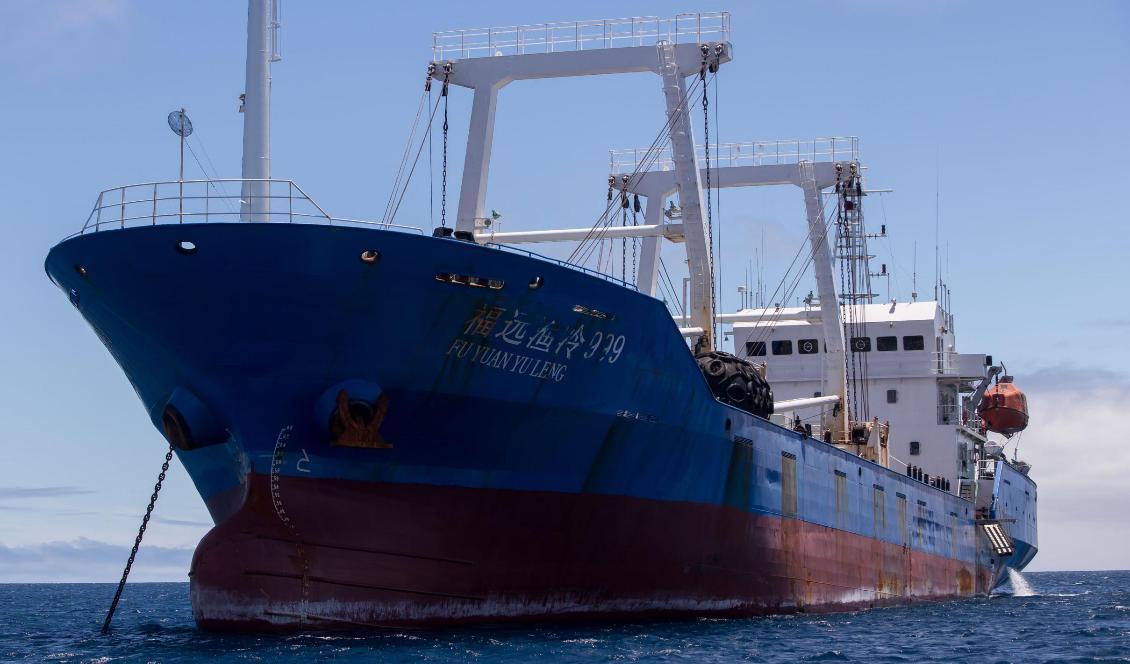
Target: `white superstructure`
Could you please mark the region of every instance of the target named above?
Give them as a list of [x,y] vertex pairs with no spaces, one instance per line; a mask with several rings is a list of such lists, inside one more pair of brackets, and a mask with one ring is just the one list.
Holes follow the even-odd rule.
[[[991,356],[956,351],[952,317],[936,302],[894,302],[855,305],[863,318],[862,333],[845,340],[855,356],[861,358],[862,373],[855,398],[865,402],[867,416],[890,424],[889,448],[892,468],[919,467],[929,476],[948,479],[953,492],[975,480],[974,453],[985,440],[975,409],[965,404],[962,397],[972,392],[986,378]],[[742,321],[733,323],[736,354],[766,367],[767,377],[773,387],[775,399],[781,401],[821,395],[824,347],[820,310],[811,306],[742,310]]]

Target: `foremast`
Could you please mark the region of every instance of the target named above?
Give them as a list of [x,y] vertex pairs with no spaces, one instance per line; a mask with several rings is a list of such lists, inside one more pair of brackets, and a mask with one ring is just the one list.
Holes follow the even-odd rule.
[[270,190],[271,166],[270,131],[271,63],[281,59],[278,48],[279,0],[249,0],[248,9],[246,71],[245,91],[242,97],[241,111],[244,115],[242,170],[243,181],[240,204],[240,221],[267,221],[270,214]]

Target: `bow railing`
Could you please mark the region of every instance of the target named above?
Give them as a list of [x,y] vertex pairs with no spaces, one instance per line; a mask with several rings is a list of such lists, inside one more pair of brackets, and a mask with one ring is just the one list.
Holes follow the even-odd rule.
[[126,185],[102,191],[79,234],[145,225],[218,222],[256,222],[352,225],[406,230],[423,234],[420,228],[383,222],[336,217],[332,216],[291,180],[259,179],[211,179],[152,182]]

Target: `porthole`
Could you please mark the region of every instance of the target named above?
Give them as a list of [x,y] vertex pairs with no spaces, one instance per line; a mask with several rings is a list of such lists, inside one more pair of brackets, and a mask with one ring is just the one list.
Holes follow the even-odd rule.
[[73,267],[77,274],[84,278],[86,277],[88,273],[86,268],[80,264],[75,263]]
[[529,290],[536,290],[540,288],[544,285],[544,281],[543,277],[539,276],[535,276],[529,283]]
[[364,250],[360,255],[360,259],[363,263],[370,264],[375,264],[381,257],[380,253],[374,250],[368,249],[370,250]]
[[176,251],[182,255],[191,255],[197,252],[197,246],[192,241],[179,241],[176,245]]

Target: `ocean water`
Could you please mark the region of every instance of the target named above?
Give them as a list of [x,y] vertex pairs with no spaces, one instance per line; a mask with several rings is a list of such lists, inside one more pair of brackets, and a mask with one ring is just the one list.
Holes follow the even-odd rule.
[[187,584],[135,584],[127,587],[110,635],[101,635],[98,630],[114,589],[112,584],[0,584],[0,661],[109,662],[267,661],[276,664],[325,660],[380,662],[885,662],[1130,662],[1130,572],[1027,573],[1031,595],[1013,594],[1008,586],[989,598],[839,614],[747,619],[708,619],[646,624],[492,627],[453,630],[328,633],[281,635],[220,635],[198,631],[192,622]]

